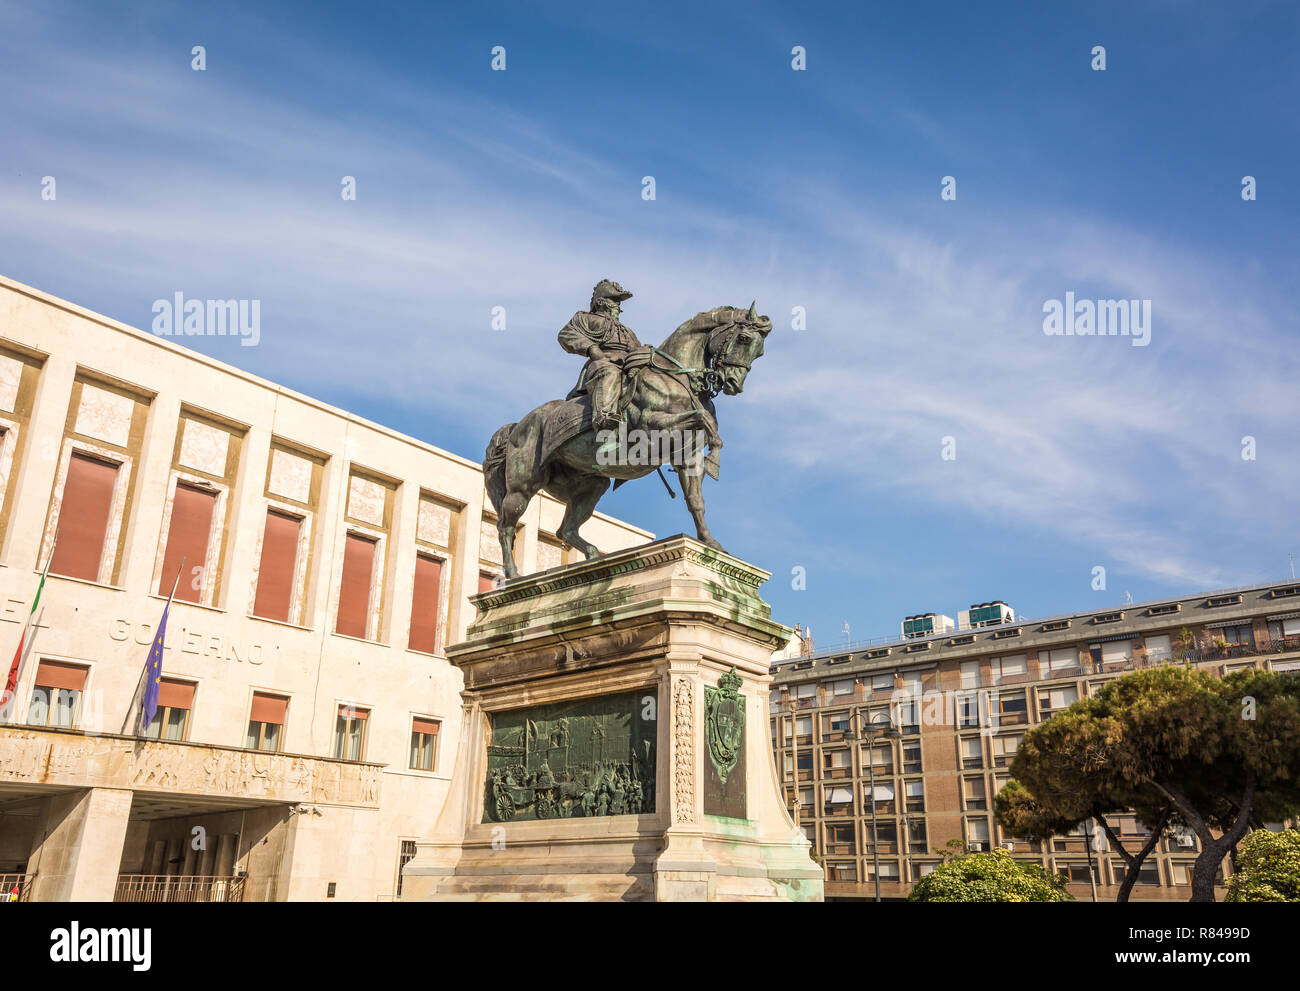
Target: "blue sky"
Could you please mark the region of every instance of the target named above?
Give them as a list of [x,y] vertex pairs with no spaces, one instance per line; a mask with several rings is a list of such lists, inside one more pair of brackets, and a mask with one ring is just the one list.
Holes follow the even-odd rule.
[[[599,3],[81,5],[0,3],[0,273],[145,329],[156,298],[260,298],[261,344],[188,337],[199,350],[477,460],[495,427],[566,391],[581,366],[554,337],[602,276],[627,285],[626,323],[652,342],[701,309],[756,300],[775,326],[740,398],[721,398],[722,483],[705,482],[712,530],[730,551],[775,573],[764,593],[783,622],[811,624],[819,647],[896,632],[903,615],[1002,598],[1029,617],[1284,577],[1300,541],[1296,501],[1300,319],[1296,312],[1300,72],[1298,8],[1282,3],[933,4]],[[1042,305],[1065,295],[1152,300],[1152,340],[1045,336]],[[606,496],[600,509],[666,535],[691,529],[687,512],[651,477]],[[492,46],[506,47],[507,71],[490,71]],[[491,330],[491,307],[506,306],[508,330]],[[191,70],[192,46],[206,46],[207,71]],[[342,176],[357,177],[357,200],[339,197]],[[956,177],[957,200],[940,199],[941,177]],[[791,70],[793,46],[806,46],[807,71]],[[1092,46],[1106,46],[1106,71],[1091,70]],[[1258,200],[1241,199],[1244,175],[1257,177]],[[41,200],[44,175],[57,178],[57,201]],[[806,307],[807,330],[791,330],[792,308]],[[656,178],[656,200],[640,196],[645,175]],[[1244,436],[1255,437],[1256,459],[1241,459]],[[1106,590],[1093,590],[1094,567],[1107,568]],[[806,569],[806,590],[791,588],[793,568]],[[945,436],[956,439],[956,459],[940,457]]]

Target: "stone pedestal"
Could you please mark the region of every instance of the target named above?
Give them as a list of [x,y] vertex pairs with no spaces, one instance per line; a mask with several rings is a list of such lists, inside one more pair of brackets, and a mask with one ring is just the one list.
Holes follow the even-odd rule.
[[771,751],[768,707],[770,657],[793,632],[774,621],[756,591],[770,574],[682,535],[528,577],[473,597],[479,612],[466,641],[446,651],[465,677],[463,728],[448,798],[432,829],[404,870],[403,900],[628,900],[633,901],[822,900],[824,875],[784,807]]

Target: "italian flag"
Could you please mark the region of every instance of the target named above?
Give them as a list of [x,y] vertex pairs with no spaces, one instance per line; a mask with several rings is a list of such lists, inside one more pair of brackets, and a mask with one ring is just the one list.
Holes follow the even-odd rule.
[[16,690],[21,661],[32,619],[36,612],[49,569],[57,539],[57,532],[49,552],[29,615],[8,673],[3,692],[0,696],[0,712],[7,721],[11,705]]

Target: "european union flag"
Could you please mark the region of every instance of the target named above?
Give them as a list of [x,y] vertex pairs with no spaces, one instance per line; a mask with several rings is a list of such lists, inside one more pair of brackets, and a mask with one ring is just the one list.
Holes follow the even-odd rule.
[[142,704],[140,733],[145,732],[152,721],[157,711],[161,676],[162,663],[168,615],[185,561],[183,556],[180,565],[146,661],[144,694]]
[[142,711],[142,730],[146,729],[151,723],[157,711],[167,619],[170,606],[170,599],[165,609],[146,661],[146,680]]

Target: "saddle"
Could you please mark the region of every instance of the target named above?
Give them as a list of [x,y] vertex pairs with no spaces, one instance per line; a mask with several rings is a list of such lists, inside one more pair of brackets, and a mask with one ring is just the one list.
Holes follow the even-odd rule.
[[[571,439],[592,428],[592,402],[585,388],[586,366],[564,401],[556,402],[546,416],[539,445],[541,460],[547,461],[558,448]],[[631,349],[621,363],[621,387],[616,409],[619,415],[625,415],[642,372],[649,367],[678,379],[688,389],[695,393],[694,370],[681,368],[674,360],[653,346],[646,345]],[[712,462],[710,473],[716,479],[716,454],[711,454]],[[614,487],[620,486],[624,480],[617,480]]]

